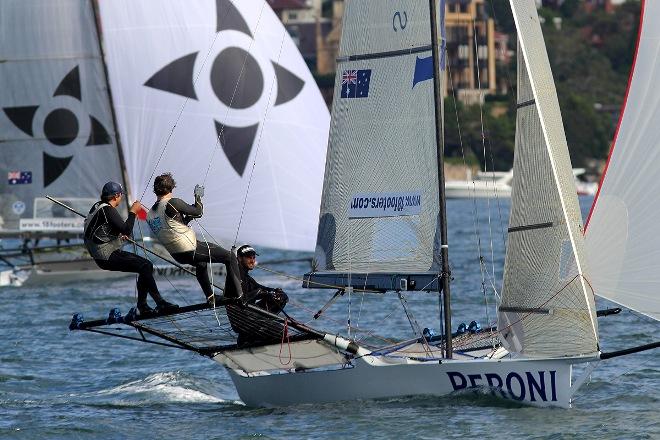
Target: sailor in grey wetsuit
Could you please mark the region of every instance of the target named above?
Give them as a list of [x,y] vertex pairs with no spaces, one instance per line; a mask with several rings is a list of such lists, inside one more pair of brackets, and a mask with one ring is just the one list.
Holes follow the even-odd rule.
[[203,211],[203,206],[201,201],[202,193],[196,189],[195,196],[195,203],[190,205],[180,199],[173,197],[172,190],[176,187],[176,183],[170,173],[166,173],[154,178],[154,192],[158,198],[147,215],[147,221],[153,233],[177,262],[195,266],[197,279],[209,304],[214,304],[214,296],[207,268],[209,262],[226,264],[227,272],[227,280],[234,280],[231,268],[231,252],[215,244],[197,240],[195,231],[188,225],[193,219],[202,217]]
[[121,202],[123,194],[123,189],[120,184],[113,182],[108,182],[103,187],[100,201],[94,204],[85,220],[84,227],[84,241],[87,249],[99,267],[105,270],[138,273],[137,287],[138,293],[137,308],[141,315],[148,315],[156,312],[147,304],[147,294],[151,295],[157,306],[158,312],[167,312],[179,307],[164,300],[159,292],[153,276],[153,266],[150,261],[135,254],[121,250],[122,244],[122,236],[131,236],[137,212],[142,208],[139,200],[132,204],[127,220],[123,220],[116,208]]

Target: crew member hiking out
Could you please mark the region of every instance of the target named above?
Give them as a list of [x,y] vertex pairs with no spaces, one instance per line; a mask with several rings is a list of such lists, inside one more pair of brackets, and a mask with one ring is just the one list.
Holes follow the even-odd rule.
[[[101,200],[93,205],[85,219],[84,228],[84,241],[87,249],[99,267],[103,270],[138,273],[137,286],[138,293],[137,308],[141,316],[151,315],[157,312],[167,312],[177,309],[178,305],[165,301],[160,294],[153,276],[153,265],[149,260],[132,253],[121,250],[123,239],[131,235],[136,217],[141,208],[140,201],[135,201],[130,208],[128,219],[124,221],[116,208],[121,202],[123,195],[123,189],[121,185],[115,182],[108,182],[102,187]],[[157,307],[155,311],[147,304],[147,293],[153,298]]]
[[[246,244],[237,248],[237,254],[241,287],[240,291],[228,285],[224,297],[237,299],[242,291],[241,303],[257,306],[274,314],[281,313],[288,301],[288,296],[282,289],[269,287],[262,285],[249,275],[249,271],[253,270],[257,264],[256,258],[258,254],[252,246]],[[282,337],[283,328],[280,323],[271,321],[267,318],[256,314],[239,305],[227,305],[226,310],[232,328],[238,335],[238,344],[259,342],[266,343],[278,340]]]
[[214,294],[208,272],[208,262],[225,264],[227,271],[227,280],[232,279],[231,260],[231,252],[215,244],[197,240],[195,231],[188,225],[193,219],[203,217],[203,205],[201,200],[203,196],[203,187],[196,185],[194,193],[194,204],[190,205],[178,198],[173,197],[172,191],[177,185],[170,173],[165,173],[156,177],[154,181],[154,192],[158,198],[147,215],[147,221],[151,230],[161,243],[178,263],[194,265],[196,277],[205,295],[207,302],[211,305],[215,304]]

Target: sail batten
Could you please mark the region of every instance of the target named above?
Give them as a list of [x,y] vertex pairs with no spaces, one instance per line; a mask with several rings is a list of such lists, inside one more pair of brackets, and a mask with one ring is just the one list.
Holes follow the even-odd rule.
[[571,165],[556,94],[534,1],[512,1],[511,5],[518,32],[518,100],[515,156],[511,214],[498,326],[503,344],[512,352],[518,352],[531,357],[581,355],[598,351],[594,299],[585,282],[584,253],[581,229],[581,219]]
[[348,61],[356,61],[361,60],[392,57],[411,54],[425,52],[429,52],[433,49],[431,45],[426,45],[422,46],[408,49],[402,49],[398,50],[381,52],[360,54],[348,55],[344,57],[338,57],[337,60],[338,63]]

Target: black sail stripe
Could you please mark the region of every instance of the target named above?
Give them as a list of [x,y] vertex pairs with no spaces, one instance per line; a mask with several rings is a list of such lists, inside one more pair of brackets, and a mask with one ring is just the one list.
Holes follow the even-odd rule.
[[422,46],[413,48],[382,52],[366,54],[353,55],[341,57],[337,58],[337,63],[360,60],[364,60],[384,58],[392,57],[422,52],[431,51],[432,48],[430,44],[425,46]]
[[548,228],[553,226],[555,224],[552,222],[549,222],[545,223],[541,223],[537,224],[527,225],[512,227],[508,228],[508,233],[535,229]]
[[510,307],[503,306],[499,307],[499,312],[516,312],[520,313],[541,314],[551,314],[551,309],[532,308],[516,307]]
[[530,99],[532,100],[525,101],[517,104],[517,108],[519,109],[523,107],[525,107],[531,105],[535,103],[535,101],[534,99]]

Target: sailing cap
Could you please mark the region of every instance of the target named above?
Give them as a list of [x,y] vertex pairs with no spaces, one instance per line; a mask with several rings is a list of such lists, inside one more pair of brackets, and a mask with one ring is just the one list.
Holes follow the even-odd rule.
[[247,256],[251,254],[255,255],[259,255],[256,251],[251,245],[247,244],[240,246],[237,250],[237,255],[240,256]]
[[103,186],[101,196],[103,197],[107,197],[112,196],[116,194],[123,194],[123,187],[118,183],[111,181],[109,182],[108,182]]

